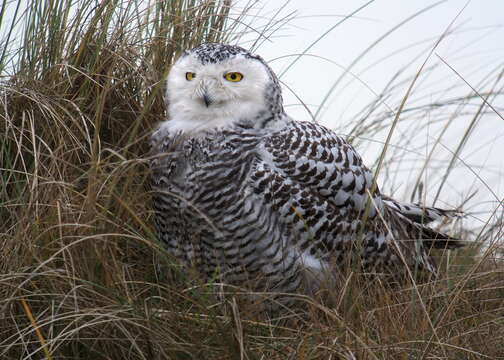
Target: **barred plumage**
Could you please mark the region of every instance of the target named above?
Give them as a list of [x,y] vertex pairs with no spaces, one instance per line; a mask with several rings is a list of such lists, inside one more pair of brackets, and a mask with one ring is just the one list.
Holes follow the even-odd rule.
[[[175,257],[209,277],[218,276],[223,282],[239,284],[260,279],[255,285],[272,290],[294,292],[307,285],[315,292],[322,277],[343,265],[346,255],[360,257],[364,271],[402,273],[407,268],[435,272],[435,265],[428,253],[428,246],[453,248],[459,245],[457,241],[426,226],[428,222],[452,214],[448,211],[411,204],[403,204],[381,194],[373,182],[373,175],[351,145],[328,129],[318,124],[294,121],[284,113],[278,80],[262,59],[238,47],[219,44],[205,44],[184,54],[170,72],[167,91],[170,119],[162,124],[152,137],[154,157],[152,161],[153,204],[156,212],[156,225],[160,240]],[[238,84],[227,82],[223,75],[230,72],[239,72],[243,79]],[[187,71],[194,75],[194,80],[188,80]]]

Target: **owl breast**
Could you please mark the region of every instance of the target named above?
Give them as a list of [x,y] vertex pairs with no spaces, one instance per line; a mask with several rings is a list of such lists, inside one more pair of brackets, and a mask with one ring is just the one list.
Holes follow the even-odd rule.
[[153,201],[156,214],[156,226],[161,240],[172,254],[189,265],[197,267],[200,273],[211,279],[220,278],[223,282],[239,284],[246,282],[257,282],[261,279],[261,288],[280,288],[284,290],[294,290],[297,286],[295,256],[287,251],[290,233],[281,220],[251,187],[249,175],[259,167],[260,159],[257,151],[262,138],[262,133],[254,130],[241,130],[210,133],[196,138],[185,138],[179,134],[166,136],[158,151],[161,155],[153,162]]

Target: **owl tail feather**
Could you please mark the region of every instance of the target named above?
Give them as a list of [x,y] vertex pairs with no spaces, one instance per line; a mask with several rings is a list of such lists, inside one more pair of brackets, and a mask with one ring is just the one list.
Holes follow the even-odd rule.
[[422,239],[424,244],[427,248],[446,249],[455,249],[465,246],[464,242],[459,239],[452,237],[445,233],[428,226],[428,224],[438,220],[443,220],[447,218],[459,218],[463,217],[463,213],[456,210],[447,210],[434,207],[427,207],[420,204],[401,203],[385,196],[383,198],[386,207],[402,219],[402,223],[406,228],[407,233],[413,238]]
[[381,196],[386,206],[408,218],[415,223],[428,224],[434,221],[446,218],[460,218],[464,216],[463,212],[456,210],[449,210],[432,207],[428,207],[421,204],[406,203],[402,203],[383,195]]
[[424,244],[427,248],[444,249],[456,249],[465,246],[465,243],[459,239],[450,236],[445,233],[417,223],[413,223],[413,226],[416,227]]

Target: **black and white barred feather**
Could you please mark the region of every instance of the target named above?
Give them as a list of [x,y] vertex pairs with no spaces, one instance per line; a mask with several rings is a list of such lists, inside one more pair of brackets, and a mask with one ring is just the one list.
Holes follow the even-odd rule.
[[[224,282],[241,285],[250,282],[264,289],[286,292],[301,291],[308,283],[312,290],[317,290],[317,280],[347,265],[348,258],[357,258],[364,271],[404,274],[407,268],[432,273],[436,273],[436,266],[429,254],[429,247],[455,248],[461,245],[457,240],[428,226],[429,222],[457,213],[435,208],[398,202],[382,194],[373,184],[373,175],[351,145],[328,129],[315,123],[293,121],[284,113],[279,84],[274,74],[261,59],[237,47],[218,44],[205,44],[184,56],[194,55],[202,63],[220,63],[239,54],[245,54],[249,60],[263,63],[272,81],[263,93],[266,105],[252,118],[238,118],[229,126],[210,128],[195,133],[161,126],[152,136],[152,165],[153,204],[156,214],[155,221],[159,238],[171,253],[188,266],[194,266],[209,279],[217,277]],[[169,114],[174,119],[178,114]]]

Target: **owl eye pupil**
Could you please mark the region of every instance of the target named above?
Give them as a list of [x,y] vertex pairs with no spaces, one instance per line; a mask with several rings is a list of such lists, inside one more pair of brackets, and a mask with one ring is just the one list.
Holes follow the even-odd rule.
[[231,79],[235,80],[237,78],[236,74],[232,73],[234,74],[231,74]]

